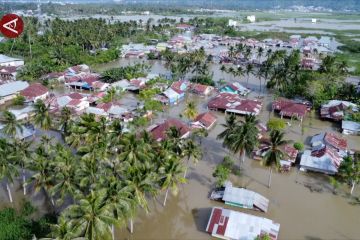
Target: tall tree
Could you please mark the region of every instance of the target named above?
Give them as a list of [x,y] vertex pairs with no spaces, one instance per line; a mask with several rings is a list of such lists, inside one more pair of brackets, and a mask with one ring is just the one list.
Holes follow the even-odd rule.
[[339,168],[339,174],[342,180],[351,186],[350,193],[352,196],[356,183],[357,185],[360,181],[360,153],[356,153],[355,152],[354,157],[348,156],[344,158]]
[[37,126],[44,130],[49,130],[51,127],[52,121],[49,112],[49,107],[45,105],[45,103],[41,100],[40,99],[36,101],[34,105],[35,113],[34,121]]
[[12,204],[13,200],[9,183],[13,183],[14,177],[18,175],[18,171],[15,164],[16,156],[14,155],[13,146],[8,143],[5,139],[0,139],[0,179],[5,179],[6,181],[6,187],[8,194],[9,199]]
[[189,167],[189,163],[191,158],[192,158],[194,163],[197,163],[200,158],[201,160],[201,154],[202,154],[201,150],[197,144],[191,139],[188,139],[185,143],[183,149],[183,154],[186,158],[187,160],[184,172],[184,178],[186,178],[187,171]]
[[3,129],[3,131],[5,134],[14,138],[16,136],[17,132],[22,133],[23,133],[23,127],[21,123],[17,120],[15,115],[9,111],[7,110],[6,109],[3,113],[3,117],[2,121],[4,122],[5,126]]
[[197,111],[195,102],[193,101],[189,101],[186,105],[186,110],[185,108],[184,114],[188,119],[193,120],[195,119],[197,115]]
[[280,148],[282,146],[288,143],[288,141],[284,140],[284,132],[282,132],[278,130],[274,130],[270,132],[270,147],[268,151],[266,153],[264,159],[264,165],[269,167],[269,176],[268,185],[269,189],[271,186],[271,182],[272,172],[274,165],[277,170],[280,166],[280,160],[284,158],[285,154]]

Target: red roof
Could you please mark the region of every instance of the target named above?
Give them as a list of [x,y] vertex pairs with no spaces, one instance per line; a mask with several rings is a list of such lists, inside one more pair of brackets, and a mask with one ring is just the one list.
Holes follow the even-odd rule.
[[193,27],[191,25],[185,24],[179,24],[175,27],[180,28],[188,28]]
[[68,106],[72,107],[70,106],[75,106],[79,105],[82,101],[78,99],[75,99],[71,100],[68,104]]
[[163,122],[164,123],[158,125],[154,128],[151,130],[151,134],[152,134],[155,140],[160,141],[166,139],[166,131],[168,131],[173,126],[177,128],[180,132],[181,137],[183,137],[190,132],[190,128],[185,124],[181,121],[176,119],[167,119],[167,120]]
[[330,145],[339,150],[346,150],[347,148],[347,140],[340,137],[334,133],[330,132],[327,132],[325,135],[324,140],[326,143]]
[[[174,82],[171,84],[171,88],[176,91],[178,92],[179,91],[184,92],[182,91],[186,91],[189,86],[189,83],[187,81],[183,80],[179,80],[179,81]],[[182,87],[184,84],[185,86],[185,87],[183,90]]]
[[210,88],[210,89],[213,87],[209,86],[200,84],[192,84],[192,90],[196,93],[205,95],[207,90]]
[[286,154],[287,154],[290,159],[295,161],[298,153],[298,150],[293,147],[289,145],[285,145],[284,149]]
[[324,155],[328,155],[330,158],[332,162],[336,167],[337,168],[339,167],[343,159],[336,151],[336,150],[330,147],[326,146],[326,147],[311,152],[311,156],[317,157],[320,158],[324,156]]
[[197,121],[201,122],[204,126],[208,128],[209,127],[217,121],[215,120],[217,120],[215,116],[209,112],[204,112],[206,113],[199,114],[194,121],[196,122]]
[[48,89],[46,87],[39,83],[34,83],[36,84],[32,84],[25,89],[20,92],[20,94],[29,100],[31,100],[35,98],[43,95],[47,93],[48,93]]
[[68,96],[73,99],[82,99],[85,97],[81,94],[76,92],[72,93],[71,93],[66,96]]
[[262,106],[262,102],[258,100],[245,99],[240,97],[236,94],[225,93],[221,93],[212,99],[208,102],[208,108],[211,109],[222,110],[226,110],[232,112],[236,112],[244,114],[253,114],[257,115],[259,113]]
[[297,103],[293,101],[288,99],[281,98],[277,100],[272,104],[273,110],[280,111],[280,114],[287,117],[298,117],[303,118],[306,114],[308,109],[306,105],[299,103]]
[[229,218],[229,216],[226,216],[222,214],[222,209],[218,208],[213,208],[212,214],[211,217],[210,222],[206,231],[211,234],[213,233],[213,230],[215,226],[216,224],[217,226],[216,234],[222,236],[224,236],[227,225]]

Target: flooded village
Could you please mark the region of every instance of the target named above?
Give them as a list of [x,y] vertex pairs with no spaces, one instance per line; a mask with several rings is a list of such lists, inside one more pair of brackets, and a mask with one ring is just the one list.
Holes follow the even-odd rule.
[[[23,59],[0,55],[0,108],[3,114],[7,109],[19,122],[24,123],[20,129],[16,128],[14,138],[35,143],[44,142],[43,135],[70,146],[74,152],[79,151],[71,135],[66,136],[62,119],[64,107],[69,110],[69,119],[76,123],[85,114],[93,116],[98,121],[106,121],[105,128],[118,121],[122,125],[118,135],[147,132],[154,142],[159,144],[169,138],[169,130],[176,128],[180,139],[193,139],[200,147],[202,154],[198,162],[188,161],[189,166],[185,173],[186,181],[178,185],[178,194],[161,191],[155,196],[148,193],[144,195],[148,202],[148,212],[142,207],[137,210],[137,214],[118,226],[113,224],[111,228],[112,239],[209,239],[213,236],[224,239],[271,239],[359,239],[357,224],[360,215],[358,177],[355,185],[334,182],[344,158],[355,156],[360,150],[360,124],[354,116],[359,113],[360,79],[354,76],[352,85],[357,94],[352,101],[334,98],[321,102],[305,100],[305,93],[299,92],[292,99],[281,95],[281,89],[292,83],[287,82],[271,87],[273,80],[258,72],[276,52],[282,52],[282,59],[296,52],[299,59],[296,69],[312,72],[322,71],[325,59],[338,51],[336,39],[326,36],[320,37],[297,34],[291,35],[288,40],[271,38],[260,40],[254,38],[222,36],[215,34],[198,34],[195,27],[189,22],[174,25],[179,32],[165,41],[151,39],[146,43],[130,43],[119,46],[119,59],[91,66],[81,64],[45,74],[38,81],[29,83],[22,80],[17,75],[26,64]],[[49,212],[51,207],[44,192],[34,192],[34,183],[25,183],[23,174],[18,174],[12,184],[2,184],[0,190],[1,207],[14,206],[20,208],[22,199],[28,200],[37,207],[39,216]],[[249,152],[231,151],[218,136],[225,130],[230,116],[236,116],[236,121],[244,122],[249,115],[256,117],[257,145]],[[271,121],[281,123],[281,129],[287,142],[280,151],[284,153],[278,165],[269,167],[264,162],[271,145]],[[176,58],[168,57],[189,54],[194,58],[203,53],[206,57],[199,62],[208,66],[203,69],[214,83],[197,82],[194,76],[200,71],[195,64],[182,73],[175,65]],[[214,172],[227,155],[233,160],[236,173],[231,171],[223,186],[217,186],[217,179]],[[31,121],[38,113],[37,101],[42,101],[52,119],[54,127],[45,129]],[[135,76],[115,80],[110,74],[116,69],[134,68]],[[5,121],[0,121],[0,138],[11,138]],[[74,203],[68,195],[62,209]],[[194,117],[188,118],[189,102],[193,107]],[[26,171],[26,178],[31,179],[34,171]],[[315,91],[316,84],[313,89],[305,89],[309,93]],[[59,192],[50,197],[60,198]],[[229,21],[228,25],[236,25],[235,21]],[[23,104],[13,104],[17,99]],[[199,129],[207,133],[201,136]],[[86,148],[98,148],[90,144]]]

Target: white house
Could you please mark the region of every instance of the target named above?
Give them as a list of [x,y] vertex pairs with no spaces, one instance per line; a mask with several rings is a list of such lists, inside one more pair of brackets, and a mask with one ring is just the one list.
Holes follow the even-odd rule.
[[239,22],[238,24],[238,21],[230,19],[229,18],[228,25],[230,27],[234,27],[238,26]]
[[1,85],[0,86],[0,104],[2,104],[16,97],[17,94],[21,91],[28,87],[29,85],[27,82],[23,81],[13,81],[15,82],[11,82]]
[[14,58],[4,55],[0,54],[0,66],[16,66],[14,67],[23,66],[24,64],[24,60],[16,58]]
[[44,100],[49,96],[49,92],[47,88],[41,84],[39,83],[35,83],[33,84],[32,84],[20,92],[20,96],[21,94],[24,98],[25,96],[26,101],[31,102],[35,102],[38,100]]
[[360,135],[360,123],[352,121],[344,121],[343,119],[342,124],[342,133],[346,135]]

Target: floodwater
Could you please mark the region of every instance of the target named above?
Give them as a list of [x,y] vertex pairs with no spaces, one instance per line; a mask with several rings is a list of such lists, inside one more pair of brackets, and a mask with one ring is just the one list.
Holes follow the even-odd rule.
[[[231,179],[235,186],[241,186],[256,191],[270,199],[269,211],[264,213],[227,206],[232,209],[271,219],[281,224],[279,239],[285,240],[294,239],[320,240],[331,239],[359,239],[359,226],[360,206],[351,205],[347,193],[349,189],[345,186],[340,187],[339,195],[334,195],[328,181],[328,177],[321,174],[298,172],[295,166],[290,173],[273,173],[271,189],[267,188],[268,170],[257,161],[247,158],[240,177],[232,176]],[[155,198],[149,198],[150,213],[146,214],[143,210],[139,210],[138,216],[134,221],[134,233],[130,234],[126,226],[116,229],[116,240],[135,239],[211,239],[210,235],[205,232],[206,225],[209,217],[211,208],[215,206],[226,206],[222,203],[208,200],[208,195],[215,182],[212,173],[217,165],[228,153],[238,163],[238,156],[234,156],[221,146],[221,142],[216,140],[216,136],[223,130],[221,126],[225,119],[223,113],[213,112],[218,118],[218,123],[210,132],[208,137],[202,140],[202,146],[204,154],[202,160],[196,165],[191,166],[188,173],[188,182],[180,186],[180,190],[177,196],[169,195],[166,207],[162,206],[164,193],[160,194]],[[338,126],[330,122],[318,120],[314,117],[307,117],[302,128],[297,121],[291,122],[291,127],[286,128],[286,139],[308,143],[310,136],[325,131],[338,131]],[[160,114],[155,122],[167,117],[178,117],[185,107],[185,101]],[[264,92],[264,107],[259,117],[262,122],[266,122],[274,114],[269,111],[272,96]],[[134,60],[121,59],[112,63],[99,66],[98,71],[140,61]],[[189,95],[188,98],[197,102],[198,112],[206,111],[206,104],[210,97],[206,98]],[[218,66],[214,65],[210,68],[214,73],[214,80],[225,78],[232,81],[234,77],[221,73]],[[360,150],[360,137],[352,136],[345,136],[348,140],[350,148]],[[254,91],[249,97],[254,98],[259,95],[258,88],[259,80],[252,76],[249,85]],[[152,61],[152,72],[167,73],[159,61]],[[38,207],[43,208],[44,199],[37,194],[31,197]],[[8,202],[5,188],[0,188],[1,203]],[[22,197],[21,187],[15,186],[16,194],[16,200]],[[311,192],[309,186],[321,188],[322,192]],[[355,197],[360,195],[360,190],[357,186],[354,192]],[[247,80],[243,77],[239,80],[245,84]]]

